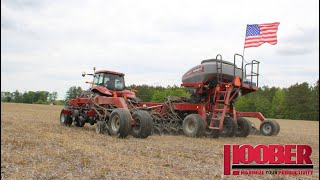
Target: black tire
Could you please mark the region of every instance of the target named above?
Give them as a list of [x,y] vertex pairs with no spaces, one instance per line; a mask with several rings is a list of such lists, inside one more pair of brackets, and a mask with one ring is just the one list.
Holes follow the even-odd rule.
[[103,134],[105,131],[105,126],[103,122],[102,121],[98,121],[96,124],[96,133]]
[[134,138],[147,138],[151,133],[153,129],[153,120],[150,114],[146,111],[138,110],[139,111],[135,111],[132,115],[132,117],[135,123],[133,127],[131,132]]
[[204,133],[206,127],[205,123],[200,115],[196,114],[190,114],[184,118],[183,125],[183,131],[186,136],[193,137],[201,137],[205,134]]
[[[204,132],[204,135],[207,137],[215,138],[215,139],[219,138],[220,134],[220,130],[218,129],[210,129],[209,127],[211,119],[209,122],[207,120],[207,125]],[[219,125],[219,121],[217,120],[215,120],[214,125],[214,127],[218,127]]]
[[71,119],[70,115],[66,114],[63,113],[63,109],[60,114],[60,123],[62,126],[66,126],[70,127],[72,123],[72,117]]
[[211,129],[207,126],[204,131],[205,138],[206,137],[212,137],[213,131],[213,129]]
[[121,108],[118,108],[113,110],[108,121],[108,128],[110,135],[117,136],[121,138],[125,138],[130,134],[132,125],[131,119],[131,115],[129,111],[125,109]]
[[271,136],[275,135],[275,134],[278,130],[277,125],[274,121],[270,120],[267,120],[263,121],[260,125],[260,133],[265,136]]
[[74,110],[72,114],[72,120],[75,126],[78,127],[83,127],[85,124],[85,122],[80,120],[79,114],[80,114],[78,110]]
[[224,119],[223,125],[223,129],[221,130],[220,135],[222,137],[233,137],[235,134],[237,130],[238,129],[237,124],[233,119],[234,118],[228,117],[226,116]]
[[206,123],[206,127],[204,131],[204,136],[207,137],[212,137],[213,131],[214,130],[209,128],[209,127],[212,120],[212,115],[208,116],[207,115],[206,121],[207,125]]
[[237,122],[237,126],[238,126],[235,136],[238,137],[246,137],[250,134],[251,130],[251,124],[247,119],[242,117],[238,117]]
[[[220,129],[214,129],[212,133],[212,138],[217,139],[219,138],[221,133]],[[220,121],[219,120],[215,120],[214,125],[214,127],[219,127],[219,123]]]
[[278,135],[280,131],[280,126],[278,122],[274,120],[271,120],[275,122],[273,123],[275,123],[277,127],[277,131],[275,132],[274,136]]
[[212,134],[212,138],[217,139],[221,136],[220,135],[221,131],[218,129],[214,129]]
[[84,127],[85,123],[86,122],[81,122],[78,118],[74,123],[75,126],[78,127]]

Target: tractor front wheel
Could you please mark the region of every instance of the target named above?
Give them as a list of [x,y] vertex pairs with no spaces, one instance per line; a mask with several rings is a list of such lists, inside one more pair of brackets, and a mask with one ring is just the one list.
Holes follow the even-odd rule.
[[132,128],[132,132],[133,137],[138,138],[147,138],[151,133],[153,129],[153,120],[150,114],[146,111],[138,110],[139,111],[135,111],[132,115],[132,117],[134,121],[134,125]]
[[118,108],[113,110],[108,121],[108,125],[109,133],[112,135],[117,136],[121,138],[125,138],[126,137],[130,134],[131,128],[131,116],[129,111],[125,109],[121,108]]
[[200,137],[204,135],[204,132],[206,127],[205,123],[200,115],[196,114],[190,114],[184,118],[183,125],[183,131],[186,136],[193,137]]
[[71,119],[70,115],[66,114],[63,113],[63,109],[60,114],[60,124],[63,126],[71,126],[72,122],[72,117]]

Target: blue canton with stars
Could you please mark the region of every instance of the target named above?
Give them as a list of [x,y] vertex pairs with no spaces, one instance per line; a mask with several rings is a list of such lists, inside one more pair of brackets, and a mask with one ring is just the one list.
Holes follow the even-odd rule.
[[251,36],[258,36],[260,33],[260,29],[258,25],[256,24],[252,24],[254,25],[247,25],[246,36],[246,37]]

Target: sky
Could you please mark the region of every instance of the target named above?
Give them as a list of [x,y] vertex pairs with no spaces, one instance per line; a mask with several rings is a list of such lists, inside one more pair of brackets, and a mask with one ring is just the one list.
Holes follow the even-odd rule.
[[234,53],[243,53],[246,24],[255,24],[280,22],[277,36],[279,42],[275,45],[270,45],[266,43],[258,47],[246,48],[244,52],[246,62],[254,59],[260,61],[260,71],[259,86],[288,87],[296,83],[307,82],[314,85],[319,78],[319,0],[273,0],[263,1],[249,0],[237,1],[226,0],[222,1],[204,0],[193,1],[165,0],[158,1],[140,0],[67,0],[1,0],[1,91],[34,91],[43,90],[51,92],[56,91],[59,99],[64,99],[66,91],[72,86],[79,86],[85,89],[91,87],[84,82],[93,80],[91,76],[81,77],[82,72],[92,73],[95,66],[98,71],[104,69],[125,73],[126,85],[137,84],[158,85],[165,86],[180,85],[182,75],[191,68],[201,63],[203,59],[215,58],[217,54],[221,54],[224,60],[232,62]]

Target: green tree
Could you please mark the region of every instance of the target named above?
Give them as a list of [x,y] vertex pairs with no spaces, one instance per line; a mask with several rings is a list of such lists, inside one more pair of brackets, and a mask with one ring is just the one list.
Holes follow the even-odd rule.
[[5,97],[5,92],[3,90],[1,93],[1,102],[5,102],[6,96]]
[[155,90],[152,96],[152,99],[150,99],[154,102],[164,102],[168,96],[186,97],[190,97],[190,95],[187,91],[186,89],[177,87],[177,86],[172,87],[168,86],[164,91],[162,90]]
[[4,102],[13,102],[13,93],[9,92],[1,92],[1,101]]
[[312,120],[316,120],[319,121],[319,80],[318,80],[315,85],[312,89],[312,108],[311,106],[312,112],[312,118],[313,116]]
[[245,95],[241,97],[240,98],[235,104],[236,109],[239,111],[247,111],[249,112],[256,111],[255,103],[258,96],[258,94],[256,93],[252,93]]
[[308,120],[312,119],[312,96],[311,89],[308,83],[305,82],[301,84],[296,83],[296,84],[289,87],[286,91],[285,101],[286,111],[286,118],[291,119],[304,119]]
[[152,99],[151,101],[154,102],[164,102],[166,97],[166,93],[163,91],[156,90],[153,94]]
[[27,95],[28,97],[28,103],[34,104],[32,103],[36,102],[35,97],[36,97],[36,93],[32,91],[28,91]]
[[51,102],[53,101],[52,93],[49,93],[48,96],[48,101]]
[[32,103],[30,101],[30,97],[29,97],[27,92],[25,91],[22,95],[22,103]]
[[248,98],[242,97],[235,103],[236,110],[237,109],[239,111],[248,111],[248,109],[250,109],[248,102]]
[[13,98],[15,103],[21,103],[22,101],[22,95],[17,89],[14,93],[13,91]]
[[285,118],[285,108],[286,110],[285,103],[285,91],[282,89],[277,89],[274,96],[273,95],[272,104],[271,113],[271,117],[275,118],[279,118],[280,119]]
[[165,90],[165,88],[160,86],[156,86],[140,85],[131,85],[127,87],[130,89],[137,90],[137,92],[135,93],[137,97],[138,97],[143,100],[141,101],[150,102],[152,99],[152,97],[155,91],[158,90]]
[[53,102],[56,101],[57,97],[57,92],[51,92],[53,93],[49,93],[48,96],[48,100],[49,102]]
[[33,102],[34,104],[34,102],[38,104],[44,104],[48,102],[49,92],[47,91],[36,91],[35,94],[35,98],[34,96]]
[[256,111],[260,112],[266,117],[270,117],[271,102],[269,101],[267,97],[263,96],[259,96],[259,98],[258,96],[255,102],[255,105]]
[[64,100],[68,100],[76,98],[79,94],[83,91],[81,87],[71,86],[73,87],[70,87],[66,93],[66,97],[65,97],[66,99]]
[[[53,92],[51,93],[53,101],[56,101],[58,96],[58,93],[57,92]],[[82,91],[82,90],[81,89],[81,91]]]

